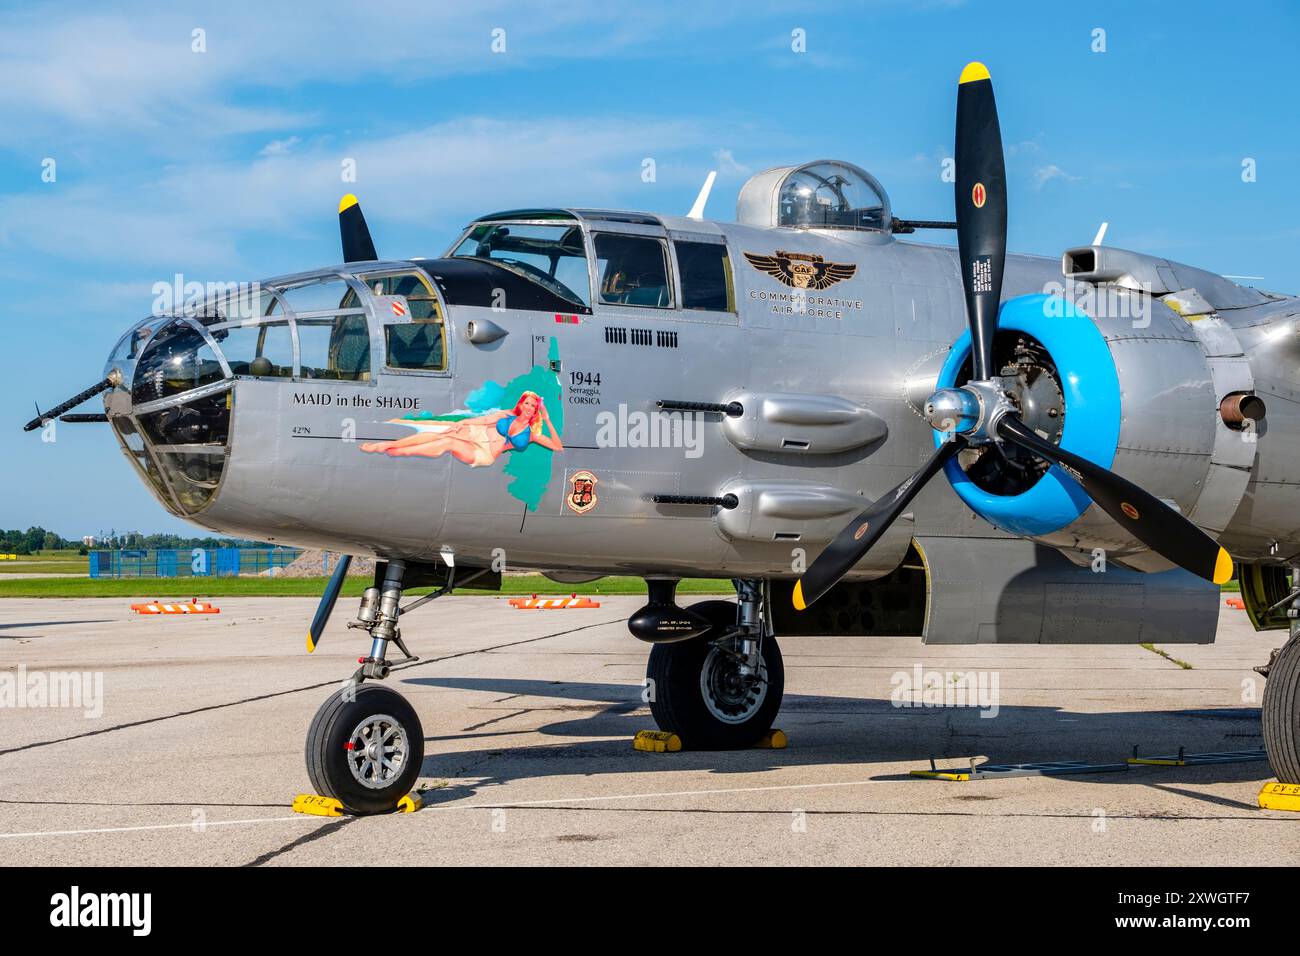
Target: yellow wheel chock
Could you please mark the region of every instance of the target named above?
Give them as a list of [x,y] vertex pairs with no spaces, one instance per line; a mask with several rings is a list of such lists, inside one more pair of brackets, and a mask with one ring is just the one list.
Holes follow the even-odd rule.
[[635,750],[654,753],[677,752],[682,751],[682,743],[680,738],[677,734],[665,731],[655,731],[643,730],[637,732],[633,740],[633,746]]
[[[665,731],[641,730],[633,737],[633,748],[638,751],[653,753],[674,753],[683,750],[682,740],[677,734]],[[771,729],[753,745],[757,749],[785,749],[788,744],[788,736],[781,729]]]
[[1300,812],[1300,784],[1288,784],[1273,782],[1264,785],[1259,794],[1258,799],[1259,806],[1264,809],[1281,810]]
[[[341,817],[349,814],[339,799],[313,794],[300,794],[294,797],[291,807],[294,812],[310,815],[329,817]],[[399,801],[394,811],[398,813],[414,813],[423,807],[422,793],[414,790]]]

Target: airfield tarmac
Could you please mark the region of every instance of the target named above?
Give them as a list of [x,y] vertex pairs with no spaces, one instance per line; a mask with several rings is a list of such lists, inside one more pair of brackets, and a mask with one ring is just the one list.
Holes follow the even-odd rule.
[[[1264,762],[955,783],[911,778],[934,755],[946,767],[980,754],[1000,763],[1071,760],[1122,763],[1136,743],[1144,754],[1257,749],[1261,744],[1257,708],[1264,681],[1252,672],[1282,640],[1281,632],[1253,633],[1242,611],[1223,609],[1216,645],[1163,647],[1190,670],[1139,646],[924,646],[918,638],[788,637],[782,641],[788,683],[778,725],[790,736],[787,750],[660,754],[635,752],[630,738],[654,725],[640,696],[647,649],[628,634],[624,621],[644,599],[607,596],[596,610],[518,611],[501,598],[451,597],[413,613],[403,624],[408,646],[423,658],[387,681],[411,698],[424,723],[426,807],[418,813],[362,818],[303,817],[288,810],[293,795],[308,790],[302,741],[313,712],[369,644],[344,626],[355,603],[342,601],[317,653],[307,656],[303,638],[316,601],[290,598],[226,598],[212,617],[136,617],[125,600],[0,600],[0,671],[89,671],[103,674],[103,715],[94,718],[74,709],[0,709],[0,863],[52,865],[589,864],[1300,865],[1300,814],[1260,810],[1255,796],[1272,774]],[[985,719],[975,707],[892,707],[893,674],[923,670],[997,674],[999,714]]]

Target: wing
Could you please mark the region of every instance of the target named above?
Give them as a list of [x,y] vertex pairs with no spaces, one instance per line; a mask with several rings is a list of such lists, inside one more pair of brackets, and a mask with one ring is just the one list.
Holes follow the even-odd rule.
[[746,252],[742,253],[753,267],[771,275],[787,285],[793,285],[793,275],[789,269],[789,260],[783,257],[759,255]]
[[810,285],[814,289],[823,290],[838,282],[852,278],[856,272],[856,264],[827,263],[818,263],[816,275]]

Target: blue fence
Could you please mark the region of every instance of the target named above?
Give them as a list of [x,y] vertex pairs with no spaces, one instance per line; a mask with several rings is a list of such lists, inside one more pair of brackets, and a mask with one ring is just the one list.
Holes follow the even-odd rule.
[[297,548],[227,548],[207,549],[91,551],[89,555],[89,576],[95,578],[253,576],[275,571],[292,563],[302,552]]

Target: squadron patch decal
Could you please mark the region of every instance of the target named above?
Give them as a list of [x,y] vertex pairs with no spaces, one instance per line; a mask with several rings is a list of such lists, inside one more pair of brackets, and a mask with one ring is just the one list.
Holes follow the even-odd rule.
[[570,510],[577,514],[583,514],[593,509],[599,500],[594,489],[599,480],[592,472],[583,470],[575,473],[570,478],[571,486],[565,500]]
[[856,272],[856,264],[844,264],[824,261],[823,256],[777,250],[774,255],[763,255],[746,252],[742,253],[753,267],[772,276],[790,288],[822,290],[854,276]]

